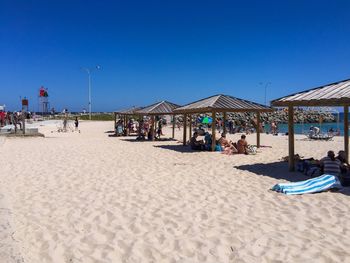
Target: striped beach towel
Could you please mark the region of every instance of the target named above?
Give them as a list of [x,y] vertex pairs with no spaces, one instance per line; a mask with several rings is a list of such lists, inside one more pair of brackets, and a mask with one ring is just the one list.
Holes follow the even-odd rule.
[[332,188],[341,188],[341,186],[340,182],[336,176],[332,175],[324,174],[324,175],[304,181],[292,183],[282,183],[274,185],[271,190],[283,193],[287,195],[305,194],[310,193],[314,193],[323,191],[328,190]]

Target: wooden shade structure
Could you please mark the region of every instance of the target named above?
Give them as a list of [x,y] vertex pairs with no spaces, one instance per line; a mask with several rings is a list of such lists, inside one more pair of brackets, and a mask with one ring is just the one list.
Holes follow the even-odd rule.
[[257,146],[260,147],[260,112],[270,112],[274,110],[269,107],[253,102],[247,100],[241,99],[227,95],[219,94],[196,101],[188,104],[182,107],[175,109],[174,112],[178,114],[184,114],[184,127],[183,144],[186,145],[186,137],[187,115],[198,113],[212,113],[212,118],[213,122],[212,129],[212,150],[214,150],[216,144],[215,135],[215,131],[216,113],[224,113],[224,124],[226,120],[226,112],[257,112]]
[[155,116],[160,115],[172,115],[173,117],[172,138],[174,138],[175,134],[175,118],[174,109],[175,109],[181,106],[168,101],[161,101],[156,103],[155,103],[136,111],[135,113],[139,115],[143,115],[143,116],[147,115],[151,116],[153,124],[153,139],[154,141],[155,127]]
[[348,116],[350,101],[350,79],[340,81],[304,91],[292,94],[272,101],[271,106],[288,107],[288,123],[289,145],[289,171],[295,171],[294,148],[294,122],[293,118],[294,112],[294,107],[310,106],[311,107],[326,107],[331,106],[344,107],[344,148],[348,160],[349,153],[349,131]]

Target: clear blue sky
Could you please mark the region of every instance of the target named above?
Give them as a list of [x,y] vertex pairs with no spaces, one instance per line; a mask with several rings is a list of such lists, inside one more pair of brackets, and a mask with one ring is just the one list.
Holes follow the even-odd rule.
[[258,83],[272,82],[267,89],[268,100],[297,91],[340,80],[350,78],[350,1],[295,0],[291,1],[179,1],[116,1],[61,0],[32,1],[0,0],[0,104],[5,103],[10,110],[19,109],[19,96],[28,96],[31,109],[37,110],[37,94],[41,84],[49,89],[51,105],[60,111],[64,106],[73,111],[87,107],[88,99],[87,75],[79,67],[93,67],[98,64],[103,69],[92,73],[93,111],[109,111],[134,105],[146,105],[165,98],[180,105],[211,95],[221,93],[264,103],[264,87]]

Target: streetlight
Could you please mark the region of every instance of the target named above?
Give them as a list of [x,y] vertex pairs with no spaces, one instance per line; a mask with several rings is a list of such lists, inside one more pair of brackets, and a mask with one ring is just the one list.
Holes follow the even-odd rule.
[[[268,85],[272,84],[270,83],[272,82],[266,82],[264,88],[264,105],[267,106],[267,89]],[[258,84],[262,85],[265,83],[261,82]]]
[[95,68],[83,68],[85,67],[81,68],[86,71],[88,75],[88,89],[89,103],[88,101],[89,107],[89,117],[90,121],[92,119],[91,116],[92,107],[91,98],[91,72],[94,70],[98,70],[102,68],[98,65],[97,64]]

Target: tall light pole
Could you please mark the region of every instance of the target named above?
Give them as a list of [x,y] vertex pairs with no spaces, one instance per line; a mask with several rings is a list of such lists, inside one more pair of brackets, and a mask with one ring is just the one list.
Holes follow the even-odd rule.
[[[264,88],[264,105],[267,106],[267,89],[268,85],[272,84],[270,83],[272,82],[266,82]],[[265,83],[261,82],[258,84],[262,85]]]
[[89,112],[89,117],[90,121],[92,119],[92,115],[91,114],[92,110],[91,93],[91,71],[96,70],[98,70],[102,68],[98,65],[94,68],[81,68],[86,71],[88,75],[88,98],[89,102],[88,100]]

